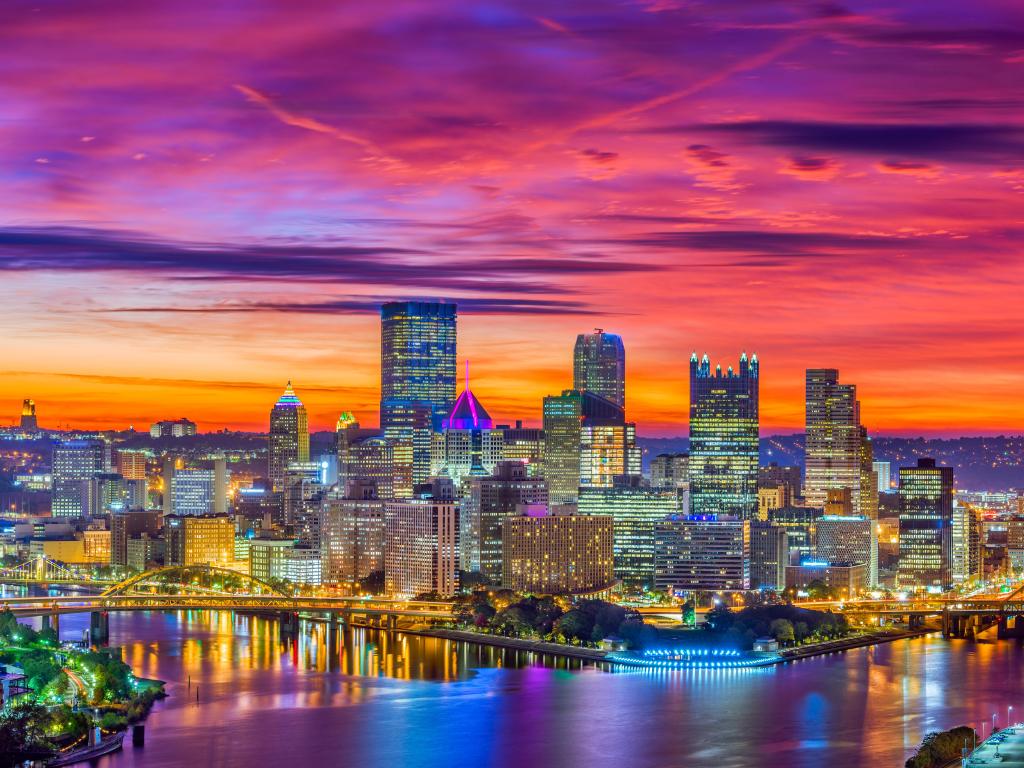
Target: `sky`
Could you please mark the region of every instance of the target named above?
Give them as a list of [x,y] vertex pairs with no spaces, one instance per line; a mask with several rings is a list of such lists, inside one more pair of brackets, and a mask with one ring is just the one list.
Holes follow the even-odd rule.
[[996,434],[1024,432],[1024,6],[1019,0],[844,2],[745,0],[590,0],[576,3],[461,0],[318,1],[6,0],[0,14],[0,425],[16,421],[23,397],[35,398],[43,426],[145,428],[152,420],[188,416],[203,429],[266,429],[268,411],[289,378],[309,409],[312,429],[330,428],[343,409],[375,425],[379,392],[379,304],[393,298],[444,299],[459,305],[459,358],[471,360],[474,392],[498,421],[539,422],[541,397],[571,386],[571,353],[576,334],[598,327],[623,335],[627,353],[627,414],[643,436],[686,434],[690,351],[728,366],[745,350],[761,359],[761,422],[765,433],[802,429],[804,369],[832,366],[859,389],[864,423],[877,434]]

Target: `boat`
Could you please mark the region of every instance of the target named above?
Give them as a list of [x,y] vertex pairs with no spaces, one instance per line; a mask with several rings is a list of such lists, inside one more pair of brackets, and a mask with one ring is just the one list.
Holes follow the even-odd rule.
[[120,732],[93,745],[58,754],[55,758],[47,763],[47,768],[58,768],[62,766],[67,766],[86,761],[118,751],[122,748],[125,732]]

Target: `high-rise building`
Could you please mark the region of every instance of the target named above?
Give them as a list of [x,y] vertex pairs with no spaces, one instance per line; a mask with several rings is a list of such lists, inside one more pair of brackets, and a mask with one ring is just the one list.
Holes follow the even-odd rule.
[[36,406],[34,400],[26,398],[23,402],[20,421],[20,428],[27,432],[34,432],[38,430],[38,423],[36,413]]
[[128,544],[129,540],[147,535],[151,537],[155,536],[159,529],[160,515],[158,510],[129,510],[112,514],[110,522],[111,538],[111,556],[110,560],[112,565],[128,566]]
[[688,473],[689,453],[666,453],[655,456],[650,462],[651,486],[658,488],[681,488],[688,485],[689,480]]
[[496,465],[493,474],[485,477],[475,476],[469,479],[461,511],[461,568],[469,572],[479,572],[492,583],[499,583],[502,577],[502,522],[523,505],[547,505],[548,491],[544,478],[529,477],[526,466],[518,462],[501,462]]
[[891,491],[891,462],[885,461],[876,461],[872,463],[873,469],[876,474],[877,480],[877,489],[878,493],[887,493]]
[[305,407],[296,395],[289,380],[284,392],[270,412],[270,426],[268,450],[268,474],[274,491],[283,491],[285,474],[289,465],[294,462],[309,462],[309,437],[307,413]]
[[635,443],[635,425],[625,422],[623,410],[613,402],[593,393],[566,389],[559,395],[545,397],[543,407],[544,431],[544,455],[543,476],[547,480],[551,505],[575,503],[579,487],[610,487],[617,475],[640,473],[640,452]]
[[681,498],[676,489],[645,487],[638,476],[620,476],[612,487],[589,487],[580,489],[578,501],[578,514],[609,516],[613,519],[615,576],[628,586],[636,588],[650,588],[654,585],[655,567],[655,530],[658,523],[681,511]]
[[381,396],[380,411],[381,427],[386,438],[408,445],[414,483],[422,483],[429,477],[431,433],[441,428],[441,421],[453,411],[456,382],[456,304],[413,302],[389,302],[381,307]]
[[503,431],[494,427],[494,423],[487,411],[472,392],[469,386],[469,369],[467,361],[465,390],[458,397],[451,413],[443,422],[441,431],[432,435],[430,475],[435,476],[446,475],[458,487],[467,476],[489,476],[503,456]]
[[854,507],[859,509],[859,496],[861,477],[861,433],[859,407],[855,385],[839,383],[839,372],[834,369],[807,369],[806,374],[806,429],[805,460],[806,474],[804,493],[809,505],[823,509],[829,489],[850,489]]
[[502,455],[504,460],[517,461],[525,465],[527,469],[527,474],[531,477],[540,477],[543,473],[544,441],[544,431],[540,428],[524,428],[522,422],[517,420],[514,426],[500,425],[496,427],[503,432],[503,438]]
[[286,581],[297,584],[318,585],[322,582],[322,572],[321,555],[318,550],[287,539],[266,539],[256,538],[251,540],[249,549],[250,575],[263,581]]
[[872,588],[878,586],[878,544],[876,527],[873,519],[866,516],[832,515],[825,515],[817,519],[816,526],[815,559],[829,563],[864,563],[866,567],[867,587]]
[[100,441],[84,440],[70,440],[54,445],[52,457],[52,515],[60,517],[74,517],[89,516],[99,511],[89,508],[92,497],[90,491],[90,480],[97,475],[110,472],[110,450],[108,445]]
[[186,566],[210,564],[223,567],[232,565],[234,561],[234,547],[235,529],[233,521],[226,515],[184,516],[172,515],[164,519],[164,528],[166,547],[166,561],[168,565],[177,565]]
[[771,488],[784,487],[788,504],[802,495],[802,469],[798,466],[781,466],[775,461],[758,468],[758,488]]
[[[954,499],[952,541],[952,578],[954,584],[959,585],[981,578],[983,574],[981,522],[981,517],[976,508],[969,504],[962,503]],[[1011,520],[1007,522],[1007,552],[1013,568],[1018,571],[1024,568],[1024,521]]]
[[502,522],[503,557],[501,581],[505,588],[523,592],[546,594],[575,594],[591,592],[610,586],[613,581],[613,520],[607,515],[550,514],[544,507],[528,507],[520,514],[507,517]]
[[820,517],[819,510],[811,507],[787,505],[779,508],[768,510],[767,521],[786,530],[790,564],[796,564],[805,559],[813,558],[817,519]]
[[118,449],[116,452],[116,466],[117,472],[123,476],[126,480],[147,480],[147,457],[145,452],[140,450],[124,449]]
[[824,515],[841,516],[852,516],[854,513],[854,505],[851,488],[836,488],[827,490],[823,508]]
[[574,347],[574,379],[573,388],[578,391],[594,393],[614,403],[625,410],[625,354],[623,342],[620,336],[597,329],[591,334],[579,334]]
[[702,591],[745,590],[750,588],[750,520],[727,516],[677,516],[661,522],[656,526],[655,585],[658,589],[670,591]]
[[759,454],[759,363],[755,353],[748,362],[746,354],[741,355],[738,373],[731,368],[724,375],[720,364],[712,374],[707,354],[699,361],[695,352],[690,360],[690,390],[689,467],[691,507],[695,515],[734,515],[748,520],[756,515]]
[[789,562],[788,537],[785,527],[768,521],[755,520],[750,522],[751,552],[750,575],[752,589],[770,590],[781,592],[785,587],[785,569]]
[[410,597],[424,593],[436,593],[442,596],[452,596],[458,588],[460,522],[458,505],[453,499],[428,495],[402,502],[388,502],[385,507],[385,590],[391,596]]
[[857,497],[857,510],[859,514],[873,520],[877,519],[879,514],[879,503],[878,478],[874,468],[874,459],[873,444],[863,425],[860,429],[860,447],[859,456],[860,462],[859,493]]
[[898,586],[902,588],[948,588],[952,585],[953,543],[953,469],[949,467],[937,467],[934,458],[920,458],[916,467],[903,467],[899,469],[900,496]]
[[323,483],[322,471],[319,462],[293,462],[286,471],[284,480],[283,501],[284,524],[288,534],[300,544],[316,549],[321,547],[322,517],[322,506],[327,490],[326,484]]
[[216,459],[212,468],[175,469],[170,480],[170,513],[179,516],[210,515],[223,515],[227,513],[227,487],[230,475],[224,459]]
[[322,546],[324,557],[324,581],[337,584],[346,590],[354,592],[359,582],[375,572],[384,570],[385,529],[384,514],[385,502],[380,500],[355,498],[329,498],[325,503],[325,516]]

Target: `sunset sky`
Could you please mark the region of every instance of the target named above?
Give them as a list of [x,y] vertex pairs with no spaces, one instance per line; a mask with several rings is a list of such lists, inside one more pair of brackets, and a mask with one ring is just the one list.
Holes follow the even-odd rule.
[[762,359],[761,422],[765,432],[803,428],[803,369],[833,366],[859,387],[864,423],[877,434],[1019,433],[1024,430],[1024,8],[1020,0],[832,3],[758,0],[530,2],[459,0],[164,2],[6,0],[0,10],[0,425],[14,422],[24,396],[37,400],[42,426],[147,427],[151,420],[189,416],[203,428],[265,429],[268,411],[289,377],[309,409],[311,428],[328,428],[343,409],[375,425],[379,382],[379,303],[391,298],[449,299],[459,304],[459,357],[471,359],[475,393],[498,421],[539,421],[541,396],[570,386],[574,335],[598,327],[622,334],[627,348],[627,412],[644,436],[686,434],[688,356],[694,349],[728,365],[745,349]]

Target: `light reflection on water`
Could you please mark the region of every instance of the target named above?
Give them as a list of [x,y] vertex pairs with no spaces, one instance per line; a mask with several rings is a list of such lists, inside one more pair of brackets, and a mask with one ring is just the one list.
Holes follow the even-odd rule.
[[[297,638],[282,637],[276,620],[257,616],[198,611],[171,613],[128,613],[111,615],[111,645],[120,645],[137,674],[167,680],[170,698],[158,705],[147,722],[147,746],[101,760],[100,766],[192,766],[317,765],[452,767],[465,765],[540,768],[583,765],[621,768],[805,766],[900,766],[926,732],[966,723],[979,724],[1012,704],[1024,712],[1024,701],[1018,700],[1024,659],[1021,646],[1013,642],[972,643],[931,638],[887,644],[770,669],[673,671],[599,667],[583,663],[419,636],[304,622]],[[62,637],[80,637],[87,615],[62,617]]]

